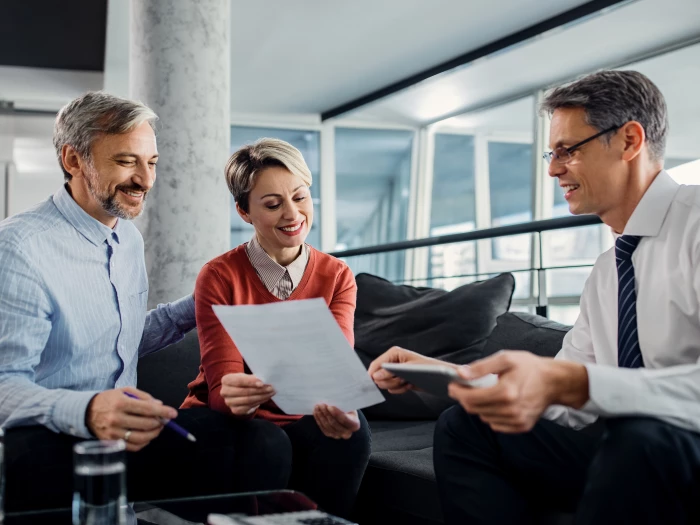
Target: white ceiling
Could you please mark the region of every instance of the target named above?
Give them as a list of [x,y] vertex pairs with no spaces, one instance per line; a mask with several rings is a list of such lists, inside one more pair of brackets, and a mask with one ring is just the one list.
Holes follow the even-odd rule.
[[[488,2],[453,0],[357,0],[343,3],[320,0],[258,0],[254,2],[232,0],[232,91],[231,108],[234,115],[315,116],[334,107],[586,2],[581,0],[492,0]],[[349,114],[352,120],[420,124],[508,97],[636,56],[643,52],[691,36],[700,36],[700,0],[637,0],[583,21],[548,33],[509,50],[432,79]],[[55,109],[84,91],[106,86],[125,96],[128,74],[128,0],[110,0],[105,74],[24,68],[0,67],[0,99],[12,100],[20,107]]]
[[355,120],[390,122],[417,125],[435,122],[454,115],[516,97],[524,93],[566,81],[601,68],[619,65],[641,55],[680,41],[700,36],[700,0],[638,0],[590,17],[583,21],[549,32],[513,48],[482,59],[359,109],[347,116]]
[[[232,0],[232,112],[291,123],[301,114],[318,119],[319,113],[586,2],[581,0],[493,0],[486,2],[455,0],[357,0],[345,3],[320,0],[258,0],[254,2]],[[347,118],[356,121],[405,123],[414,126],[465,109],[480,107],[608,65],[618,63],[673,42],[700,35],[700,0],[637,0],[588,19],[548,33],[520,45],[408,89],[353,112]],[[14,101],[18,107],[54,110],[84,91],[116,86],[117,91],[128,84],[128,0],[110,0],[106,74],[98,73],[7,67],[0,67],[0,99]],[[668,99],[671,124],[670,155],[686,158],[700,158],[700,139],[696,124],[700,119],[700,98],[695,91],[700,83],[700,45],[634,65],[655,80]],[[442,121],[441,127],[531,135],[533,99],[522,99],[508,104]],[[37,136],[28,129],[18,133],[18,164],[31,174],[54,169],[49,137],[51,125],[37,118],[29,119],[45,129],[42,145],[31,139]]]
[[260,113],[319,113],[356,98],[575,7],[586,2],[579,0],[492,0],[485,2],[454,0],[354,0],[350,2],[330,2],[326,0],[258,0],[254,1],[232,0],[232,91],[231,106],[233,111]]
[[[232,0],[231,17],[231,84],[232,88],[231,109],[234,114],[317,114],[570,9],[587,0],[492,0],[485,2],[454,0],[355,0],[351,2],[330,2],[326,0],[255,0]],[[15,100],[18,106],[56,109],[85,90],[102,86],[103,74],[64,71],[38,70],[0,67],[0,99]],[[107,89],[122,95],[128,95],[128,19],[129,0],[109,0],[105,81]],[[45,75],[49,83],[39,80]]]

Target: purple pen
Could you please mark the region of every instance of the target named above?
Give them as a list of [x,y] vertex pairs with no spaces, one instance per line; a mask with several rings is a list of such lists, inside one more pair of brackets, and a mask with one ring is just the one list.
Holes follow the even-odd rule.
[[[169,428],[185,438],[192,442],[196,442],[196,438],[190,433],[182,427],[173,421],[162,418],[159,419],[163,422],[165,426]],[[135,395],[125,391],[124,393],[129,397],[136,399],[140,399]]]

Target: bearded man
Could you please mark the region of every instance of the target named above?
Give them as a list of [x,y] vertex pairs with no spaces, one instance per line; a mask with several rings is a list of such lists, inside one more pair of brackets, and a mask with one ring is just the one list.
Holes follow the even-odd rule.
[[[0,423],[6,430],[7,511],[70,506],[72,490],[72,445],[84,439],[125,440],[127,448],[127,492],[129,501],[250,490],[285,488],[289,474],[286,442],[263,448],[280,452],[257,458],[255,450],[260,439],[270,439],[264,421],[237,421],[206,409],[175,410],[136,388],[137,359],[181,340],[195,325],[194,300],[191,295],[146,312],[148,289],[142,236],[130,220],[138,216],[155,181],[158,156],[155,128],[156,114],[144,104],[93,91],[65,105],[56,118],[53,141],[66,183],[51,197],[31,209],[0,222]],[[174,419],[198,439],[195,444],[164,428],[164,422]]]

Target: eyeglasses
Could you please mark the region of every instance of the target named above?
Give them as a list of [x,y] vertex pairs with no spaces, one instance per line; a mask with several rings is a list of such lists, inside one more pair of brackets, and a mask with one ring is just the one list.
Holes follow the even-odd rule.
[[571,161],[572,153],[587,143],[609,132],[619,129],[623,125],[615,125],[596,134],[576,144],[567,148],[563,147],[559,147],[549,152],[545,152],[543,155],[543,159],[550,163],[555,162],[558,164],[566,164]]

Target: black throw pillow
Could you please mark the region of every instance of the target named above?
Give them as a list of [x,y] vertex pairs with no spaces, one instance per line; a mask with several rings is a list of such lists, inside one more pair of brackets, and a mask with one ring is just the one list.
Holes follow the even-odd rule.
[[[354,329],[355,335],[355,348],[365,366],[392,346],[400,346],[433,357],[455,363],[464,364],[484,356],[483,349],[489,335],[496,325],[496,319],[508,310],[514,288],[514,279],[511,273],[504,273],[490,279],[461,286],[451,291],[394,284],[384,279],[368,274],[357,274],[356,279],[358,290]],[[362,410],[369,419],[436,419],[442,411],[452,404],[451,400],[420,392],[409,392],[400,396],[383,392],[387,402]]]
[[490,355],[500,350],[506,349],[517,350],[525,350],[544,357],[554,357],[561,349],[564,336],[573,327],[558,323],[541,316],[520,312],[509,312],[497,318],[497,325],[487,340],[483,350],[484,355]]

